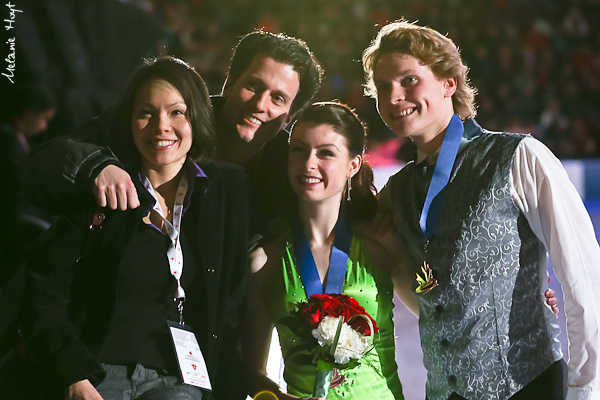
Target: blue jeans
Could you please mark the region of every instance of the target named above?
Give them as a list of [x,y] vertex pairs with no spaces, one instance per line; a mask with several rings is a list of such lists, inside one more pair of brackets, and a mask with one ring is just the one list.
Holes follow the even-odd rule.
[[168,375],[158,370],[149,369],[137,364],[129,377],[128,366],[105,364],[101,364],[107,373],[106,377],[96,388],[104,400],[202,400],[202,390],[197,387],[181,383],[180,378],[176,376]]

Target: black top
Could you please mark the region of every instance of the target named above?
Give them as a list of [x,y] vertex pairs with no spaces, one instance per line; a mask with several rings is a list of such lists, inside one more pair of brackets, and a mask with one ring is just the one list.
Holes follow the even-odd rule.
[[[132,238],[126,248],[119,267],[115,307],[107,337],[99,357],[100,362],[122,365],[139,363],[150,368],[165,369],[174,375],[178,375],[176,360],[166,325],[166,320],[178,321],[177,303],[173,299],[176,287],[176,280],[171,276],[166,254],[170,239],[155,228],[140,221]],[[194,285],[197,266],[191,251],[187,251],[191,245],[183,233],[181,236],[184,265],[181,281],[183,288],[191,294],[187,301],[194,301],[196,289]]]
[[[149,193],[137,187],[142,205],[134,210],[108,212],[102,227],[94,237],[90,249],[79,262],[74,262],[81,254],[86,240],[91,212],[75,212],[61,216],[43,238],[32,248],[27,267],[30,273],[23,312],[24,320],[23,329],[33,356],[49,367],[48,373],[57,373],[53,381],[63,390],[74,382],[87,378],[96,386],[106,375],[99,362],[136,361],[151,367],[174,366],[175,358],[166,323],[167,319],[177,320],[177,312],[172,300],[175,288],[166,259],[167,239],[159,232],[141,222],[149,207]],[[214,162],[200,166],[209,180],[205,192],[198,180],[190,196],[189,206],[182,218],[181,237],[184,259],[183,284],[187,297],[184,312],[186,322],[193,328],[206,361],[215,399],[244,399],[244,384],[230,385],[230,378],[241,375],[240,342],[247,275],[247,178],[240,168],[229,164]]]

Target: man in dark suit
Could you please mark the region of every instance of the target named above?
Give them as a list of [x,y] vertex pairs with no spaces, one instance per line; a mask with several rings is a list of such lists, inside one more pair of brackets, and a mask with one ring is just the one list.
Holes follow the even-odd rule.
[[[244,36],[236,47],[221,96],[213,97],[213,107],[217,124],[217,159],[230,162],[244,167],[250,178],[250,239],[252,243],[276,233],[286,226],[288,207],[293,198],[287,179],[287,144],[288,134],[285,128],[294,118],[295,114],[311,101],[320,87],[322,72],[320,65],[305,43],[298,39],[278,34],[255,31]],[[25,177],[25,197],[51,211],[59,211],[74,198],[84,196],[93,190],[98,205],[121,210],[139,207],[139,200],[130,177],[121,167],[111,148],[116,144],[110,142],[108,133],[90,134],[90,122],[76,130],[73,135],[56,139],[38,150],[31,158]]]

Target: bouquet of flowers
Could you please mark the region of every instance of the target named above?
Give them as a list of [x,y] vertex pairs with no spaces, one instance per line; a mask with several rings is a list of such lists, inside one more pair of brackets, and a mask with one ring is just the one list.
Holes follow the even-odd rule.
[[378,332],[378,328],[374,320],[355,299],[343,294],[318,294],[310,296],[308,301],[296,304],[296,309],[291,315],[298,326],[298,332],[310,331],[310,338],[304,338],[312,348],[317,364],[317,374],[313,397],[326,397],[329,390],[334,373],[334,369],[344,369],[356,367],[361,359],[373,346],[374,334]]

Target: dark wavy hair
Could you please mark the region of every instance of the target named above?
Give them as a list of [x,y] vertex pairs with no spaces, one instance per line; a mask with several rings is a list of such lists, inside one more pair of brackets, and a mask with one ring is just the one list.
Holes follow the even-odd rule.
[[122,119],[130,124],[135,98],[142,85],[153,79],[158,79],[166,81],[179,91],[187,107],[186,115],[190,122],[192,128],[193,140],[191,148],[188,154],[195,162],[204,163],[212,160],[216,152],[215,131],[214,119],[208,90],[204,81],[191,65],[180,59],[170,56],[163,56],[158,58],[146,59],[134,72],[130,78],[122,102]]
[[347,187],[344,191],[342,205],[344,211],[351,221],[368,220],[372,219],[377,209],[377,201],[375,195],[376,189],[373,182],[373,171],[364,156],[367,140],[367,131],[366,126],[352,109],[346,105],[337,101],[316,102],[304,109],[293,126],[306,123],[331,125],[337,133],[345,137],[350,157],[360,156],[363,160],[359,171],[351,179],[351,200],[347,201]]
[[299,39],[281,34],[275,34],[257,30],[244,35],[237,44],[232,57],[227,79],[231,85],[237,80],[250,65],[258,53],[269,57],[278,62],[292,66],[299,75],[300,86],[297,94],[291,106],[290,113],[294,114],[310,103],[320,88],[323,70],[316,58],[305,43]]

